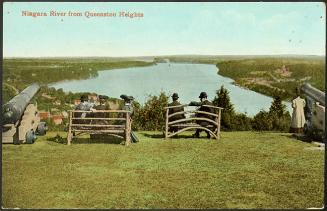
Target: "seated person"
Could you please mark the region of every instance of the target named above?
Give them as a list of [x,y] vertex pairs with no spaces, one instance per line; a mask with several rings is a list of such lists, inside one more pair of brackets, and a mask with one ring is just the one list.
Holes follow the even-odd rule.
[[[94,106],[95,112],[91,114],[93,118],[109,118],[109,113],[107,112],[97,112],[95,111],[110,110],[110,106],[106,103],[106,101],[108,98],[108,96],[102,95],[98,95],[98,97],[99,105]],[[109,120],[101,119],[95,119],[97,120],[92,120],[92,124],[103,125],[107,125],[109,124]],[[90,134],[90,138],[93,139],[97,139],[106,138],[106,136],[102,134]],[[98,127],[94,130],[101,130],[103,129],[102,127]]]
[[[89,98],[85,95],[82,95],[80,99],[81,102],[75,107],[75,110],[90,111],[94,111],[93,107],[94,105],[94,104],[89,102],[88,99]],[[88,113],[83,113],[77,112],[79,113],[75,113],[74,117],[77,118],[83,118],[91,116],[86,114]],[[77,124],[86,124],[87,122],[88,121],[79,120],[75,120],[74,123]]]
[[[170,107],[171,106],[177,106],[182,104],[178,101],[178,99],[179,97],[177,93],[174,93],[172,96],[172,98],[173,102],[167,105]],[[184,107],[180,106],[182,107],[169,108],[168,114],[170,115],[178,112],[182,112],[184,111]],[[169,122],[172,122],[178,120],[183,119],[185,118],[185,114],[177,114],[169,118]],[[179,129],[176,127],[170,127],[169,130],[169,132],[175,132]]]
[[[189,105],[190,106],[199,106],[201,107],[197,110],[200,111],[205,111],[203,112],[213,113],[213,109],[209,107],[203,106],[206,105],[212,105],[212,103],[211,102],[207,100],[207,96],[206,92],[201,92],[199,97],[201,102],[196,102],[192,101]],[[208,115],[209,114],[196,113],[196,117],[211,119],[214,119],[214,116]],[[202,120],[196,120],[196,123],[203,127],[206,127],[210,125],[210,122]],[[199,136],[201,131],[204,131],[201,129],[197,129],[195,133],[193,136],[198,138]],[[210,133],[207,131],[205,131],[207,135],[207,138],[210,138]]]
[[[108,96],[102,95],[98,95],[99,105],[94,106],[94,109],[98,111],[99,110],[110,110],[110,108],[109,103],[108,105],[106,101],[108,98]],[[102,112],[94,112],[93,115],[94,118],[109,118],[109,113],[105,112],[101,113]],[[108,124],[108,121],[106,120],[96,120],[97,124]]]

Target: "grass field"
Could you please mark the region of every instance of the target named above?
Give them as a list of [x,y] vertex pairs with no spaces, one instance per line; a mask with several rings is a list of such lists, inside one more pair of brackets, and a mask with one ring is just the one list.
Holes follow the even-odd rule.
[[[163,141],[161,132],[137,132],[141,142],[128,147],[118,144],[112,144],[99,141],[90,143],[88,139],[81,139],[69,146],[55,141],[56,132],[49,132],[46,137],[39,138],[34,145],[3,145],[2,152],[2,193],[3,207],[10,208],[16,207],[23,208],[298,208],[323,207],[324,179],[324,150],[310,150],[314,145],[291,138],[290,134],[276,133],[236,132],[231,133],[223,132],[221,140],[195,139],[189,138],[190,132],[180,138]],[[66,134],[60,131],[60,135],[64,139]]]

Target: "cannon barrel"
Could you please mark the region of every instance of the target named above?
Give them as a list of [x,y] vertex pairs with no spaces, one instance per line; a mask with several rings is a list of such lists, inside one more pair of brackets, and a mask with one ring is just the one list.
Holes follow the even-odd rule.
[[7,103],[3,105],[3,124],[15,124],[22,116],[23,115],[26,108],[31,100],[35,94],[39,91],[40,87],[37,83],[31,85],[26,88],[20,93],[14,97]]
[[325,106],[325,93],[319,90],[307,83],[301,86],[301,88],[302,92],[306,95],[307,95],[313,99],[314,100],[318,102],[323,106]]

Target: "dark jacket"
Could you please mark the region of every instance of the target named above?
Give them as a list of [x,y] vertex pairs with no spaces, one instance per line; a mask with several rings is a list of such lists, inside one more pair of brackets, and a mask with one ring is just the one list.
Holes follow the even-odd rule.
[[[168,114],[170,115],[177,112],[181,112],[184,111],[184,107],[177,107],[173,108],[169,108]],[[185,115],[183,114],[178,114],[169,118],[169,122],[171,122],[177,120],[186,118],[185,117]],[[182,105],[177,101],[173,101],[172,103],[168,104],[168,106],[175,106]]]
[[[99,110],[110,110],[110,108],[108,104],[101,104],[96,106],[95,105],[94,109]],[[107,118],[109,117],[109,113],[102,113],[94,112],[94,115],[92,115],[96,118]]]
[[[212,113],[214,113],[214,109],[209,107],[203,106],[206,105],[212,105],[212,103],[210,101],[206,100],[202,102],[196,102],[192,101],[189,105],[190,106],[200,106],[200,109],[199,107],[198,111],[202,111]],[[214,120],[215,118],[216,117],[207,114],[197,113],[196,112],[196,117],[206,118]],[[197,120],[196,123],[201,124],[206,124],[206,123],[210,124],[209,122],[200,120]]]

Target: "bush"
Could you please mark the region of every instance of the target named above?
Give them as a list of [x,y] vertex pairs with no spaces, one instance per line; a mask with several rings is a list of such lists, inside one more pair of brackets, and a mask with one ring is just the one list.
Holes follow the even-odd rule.
[[213,101],[213,105],[223,108],[222,112],[221,121],[221,129],[227,131],[238,131],[251,130],[252,128],[251,122],[252,120],[251,118],[246,116],[245,114],[241,114],[235,113],[233,105],[230,100],[229,94],[228,90],[223,87],[225,86],[221,86],[219,90],[217,90],[216,95]]
[[165,123],[165,111],[164,107],[168,106],[168,99],[169,97],[163,92],[161,92],[159,96],[152,96],[150,95],[147,101],[143,107],[139,106],[135,111],[134,119],[135,129],[150,130],[157,130],[161,131],[164,129]]
[[259,131],[272,130],[273,126],[272,125],[272,121],[268,112],[264,111],[260,111],[259,113],[254,116],[252,124],[253,128],[254,129]]
[[276,96],[273,101],[269,110],[269,112],[264,111],[260,111],[254,118],[252,122],[253,127],[255,130],[264,131],[264,130],[271,131],[269,130],[286,132],[289,130],[291,123],[291,117],[288,111],[286,111],[286,106],[282,104],[281,98],[278,96]]

